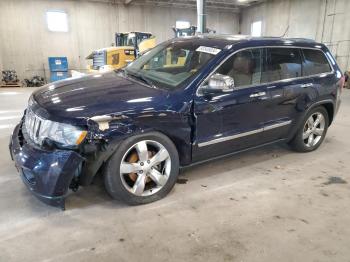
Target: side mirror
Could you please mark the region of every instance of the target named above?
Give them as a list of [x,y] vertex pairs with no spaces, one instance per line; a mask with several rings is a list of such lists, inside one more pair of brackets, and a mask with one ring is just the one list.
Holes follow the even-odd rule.
[[217,74],[215,74],[211,76],[209,80],[208,85],[202,88],[202,92],[206,94],[220,93],[223,92],[230,92],[234,90],[234,80],[232,77],[225,75]]

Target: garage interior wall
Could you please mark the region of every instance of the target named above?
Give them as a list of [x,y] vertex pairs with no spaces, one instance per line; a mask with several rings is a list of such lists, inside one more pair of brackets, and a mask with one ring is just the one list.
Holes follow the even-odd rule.
[[350,22],[348,17],[350,12],[350,0],[271,0],[266,2],[243,9],[241,16],[241,21],[240,25],[242,34],[250,34],[251,27],[251,23],[257,21],[262,21],[262,34],[265,36],[277,36],[310,38],[326,44],[336,58],[343,71],[350,69]]
[[[172,29],[176,20],[184,20],[196,24],[197,18],[195,9],[184,9],[149,6],[116,4],[108,1],[103,2],[93,1],[63,1],[41,0],[34,1],[20,0],[0,0],[0,7],[1,12],[0,21],[0,65],[0,69],[6,70],[15,69],[20,79],[31,77],[36,74],[43,75],[44,67],[48,78],[48,66],[47,57],[52,56],[67,56],[70,69],[84,71],[87,65],[85,58],[93,50],[109,46],[115,42],[114,36],[116,32],[135,31],[142,31],[151,32],[156,35],[158,43],[174,37]],[[239,15],[231,12],[208,11],[208,28],[216,29],[218,33],[237,34],[239,30]],[[62,10],[68,13],[69,33],[64,33],[51,32],[47,30],[46,15],[47,10]]]
[[[149,31],[156,35],[158,43],[173,37],[172,28],[177,20],[186,20],[196,25],[196,10],[179,8],[115,4],[108,0],[62,0],[58,1],[46,0],[0,0],[0,7],[1,12],[0,21],[0,70],[15,69],[21,79],[35,75],[44,75],[44,69],[48,78],[48,70],[47,57],[52,56],[68,56],[70,69],[85,71],[87,64],[85,58],[92,50],[109,46],[114,42],[114,32],[133,31]],[[217,33],[236,34],[240,32],[244,34],[250,34],[251,23],[255,21],[262,21],[262,35],[269,36],[303,37],[314,39],[327,44],[337,59],[339,64],[343,70],[350,70],[350,25],[347,18],[350,8],[350,0],[267,0],[266,2],[242,9],[241,14],[231,12],[208,10],[208,28],[215,29]],[[47,10],[62,10],[67,12],[69,21],[69,33],[50,32],[47,28],[46,19]]]

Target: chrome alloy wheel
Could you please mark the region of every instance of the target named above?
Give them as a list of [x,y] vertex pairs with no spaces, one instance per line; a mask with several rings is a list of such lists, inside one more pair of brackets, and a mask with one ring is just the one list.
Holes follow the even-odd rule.
[[320,112],[316,112],[310,116],[306,122],[304,126],[302,138],[304,142],[307,147],[312,147],[316,145],[321,139],[324,133],[325,129],[325,122],[326,124],[325,117]]
[[160,190],[165,185],[169,178],[171,169],[171,161],[170,156],[166,148],[161,144],[155,141],[149,140],[144,140],[138,142],[129,148],[123,157],[120,166],[120,174],[123,185],[129,192],[137,196],[149,196],[154,194]]

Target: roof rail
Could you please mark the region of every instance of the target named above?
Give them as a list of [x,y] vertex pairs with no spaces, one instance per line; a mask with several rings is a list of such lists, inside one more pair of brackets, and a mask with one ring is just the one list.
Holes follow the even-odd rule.
[[287,38],[287,39],[299,41],[303,41],[314,42],[316,41],[314,39],[306,38]]

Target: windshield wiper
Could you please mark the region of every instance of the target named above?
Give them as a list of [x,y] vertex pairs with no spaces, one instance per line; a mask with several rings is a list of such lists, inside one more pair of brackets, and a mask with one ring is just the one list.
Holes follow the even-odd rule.
[[135,73],[131,73],[124,69],[124,72],[127,77],[128,75],[138,79],[141,80],[148,85],[153,88],[156,88],[155,84],[149,79],[145,77],[142,74],[138,73],[140,74]]

